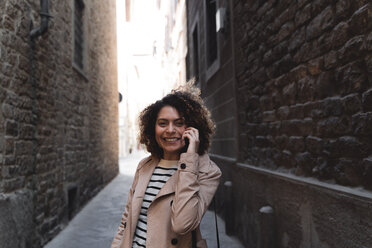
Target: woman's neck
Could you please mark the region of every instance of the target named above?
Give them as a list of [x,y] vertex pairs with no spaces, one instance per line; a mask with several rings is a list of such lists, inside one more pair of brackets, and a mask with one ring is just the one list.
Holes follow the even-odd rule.
[[164,153],[163,158],[161,159],[168,160],[179,160],[180,156],[180,154],[178,153]]

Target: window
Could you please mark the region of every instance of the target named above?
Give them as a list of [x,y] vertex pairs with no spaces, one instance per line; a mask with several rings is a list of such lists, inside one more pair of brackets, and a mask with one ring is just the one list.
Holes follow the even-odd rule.
[[216,22],[216,11],[217,7],[216,4],[216,0],[206,0],[206,25],[207,33],[206,37],[207,41],[206,45],[207,53],[207,66],[210,67],[214,62],[217,58],[217,43]]
[[74,3],[74,56],[74,62],[77,67],[82,70],[84,67],[84,62],[83,64],[84,58],[84,25],[83,20],[84,8],[84,4],[82,0],[75,0]]
[[195,81],[199,81],[199,49],[198,30],[198,26],[197,23],[194,27],[192,34],[193,50],[192,49],[193,65],[193,76],[195,77]]

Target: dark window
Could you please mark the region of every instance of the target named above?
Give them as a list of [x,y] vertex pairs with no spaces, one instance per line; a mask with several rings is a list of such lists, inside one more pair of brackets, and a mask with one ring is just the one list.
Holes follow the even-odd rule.
[[84,4],[82,0],[75,0],[74,23],[74,61],[77,66],[81,69],[83,69],[83,62],[84,42],[84,26],[83,20]]
[[192,35],[193,43],[193,72],[195,79],[195,81],[198,81],[199,79],[199,48],[198,31],[198,25],[195,25]]
[[68,190],[68,214],[69,220],[71,220],[77,209],[76,210],[77,202],[77,187],[72,187],[72,188]]
[[216,11],[216,0],[206,0],[206,18],[207,24],[206,22],[207,28],[207,58],[207,63],[208,67],[212,65],[213,63],[217,58],[217,43],[216,22],[216,17],[215,19]]

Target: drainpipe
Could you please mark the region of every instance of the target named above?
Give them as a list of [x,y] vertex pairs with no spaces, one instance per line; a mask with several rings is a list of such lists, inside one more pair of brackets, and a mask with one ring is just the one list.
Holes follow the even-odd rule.
[[40,26],[32,30],[31,29],[30,35],[31,39],[33,39],[45,33],[48,29],[48,22],[51,15],[49,14],[48,5],[49,0],[40,0],[41,11],[40,12],[41,21],[40,22]]

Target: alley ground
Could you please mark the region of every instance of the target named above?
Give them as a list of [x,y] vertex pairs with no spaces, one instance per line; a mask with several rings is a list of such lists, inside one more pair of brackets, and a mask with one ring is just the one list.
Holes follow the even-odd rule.
[[[131,184],[136,167],[140,159],[146,156],[144,152],[140,152],[119,160],[120,174],[110,183],[95,197],[79,212],[64,230],[45,246],[45,248],[109,248],[119,223],[127,198],[127,194]],[[203,218],[201,225],[201,229],[203,236],[207,241],[209,248],[217,247],[216,242],[216,237],[214,215],[213,211],[208,211]],[[225,235],[224,221],[218,217],[218,223],[221,248],[227,247],[232,248],[243,248],[241,244],[236,238]]]

